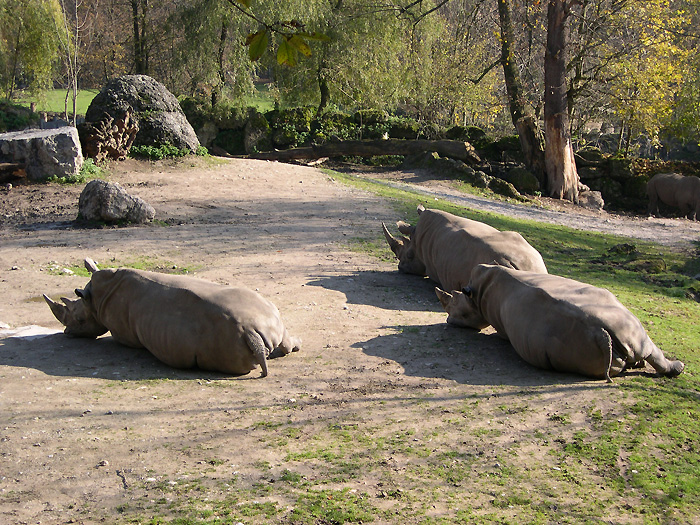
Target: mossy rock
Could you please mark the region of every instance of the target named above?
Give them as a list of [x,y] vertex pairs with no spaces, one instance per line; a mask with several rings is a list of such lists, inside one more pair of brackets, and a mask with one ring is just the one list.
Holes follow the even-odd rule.
[[357,110],[353,117],[355,124],[363,126],[382,124],[387,124],[389,120],[389,116],[387,112],[383,110],[373,109]]
[[273,149],[270,126],[264,115],[253,108],[249,113],[249,117],[244,130],[244,140],[245,152],[249,154],[262,151],[269,151]]
[[610,157],[608,160],[608,172],[610,177],[618,179],[630,178],[634,176],[633,165],[633,161],[632,159],[616,157]]
[[352,116],[342,112],[330,111],[324,113],[319,117],[312,121],[311,126],[311,140],[315,143],[319,144],[336,140],[352,140],[358,138],[358,130],[354,123]]
[[212,143],[221,148],[231,155],[242,155],[246,154],[244,139],[245,135],[242,129],[227,129],[219,132]]
[[495,193],[508,197],[520,200],[526,200],[517,190],[514,185],[507,181],[496,177],[492,177],[488,184],[488,188]]
[[513,185],[518,192],[532,194],[540,189],[539,181],[531,172],[524,168],[520,167],[516,167],[509,170],[504,177],[505,180]]
[[270,125],[274,129],[285,127],[291,127],[299,132],[311,132],[311,123],[315,114],[315,108],[308,106],[303,106],[294,108],[272,110],[265,115]]
[[388,132],[391,138],[402,139],[415,139],[420,136],[421,128],[420,124],[416,120],[407,118],[399,118],[397,117],[390,120]]
[[485,131],[479,127],[473,126],[466,127],[462,126],[454,126],[446,131],[444,135],[446,139],[464,141],[468,142],[477,147],[476,144],[480,143],[487,139],[487,135]]
[[602,163],[605,159],[603,154],[600,148],[595,147],[591,146],[587,146],[580,149],[575,153],[583,159],[588,162]]

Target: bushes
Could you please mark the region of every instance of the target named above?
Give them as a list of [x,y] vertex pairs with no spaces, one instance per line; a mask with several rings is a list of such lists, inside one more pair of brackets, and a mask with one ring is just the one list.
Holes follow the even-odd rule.
[[[165,158],[177,158],[192,154],[192,151],[188,148],[178,148],[170,144],[164,144],[160,146],[132,146],[129,152],[129,156],[133,158],[143,158],[151,160],[161,160]],[[193,153],[200,156],[208,155],[207,149],[201,146]]]
[[0,133],[25,129],[39,122],[39,115],[22,106],[0,101]]

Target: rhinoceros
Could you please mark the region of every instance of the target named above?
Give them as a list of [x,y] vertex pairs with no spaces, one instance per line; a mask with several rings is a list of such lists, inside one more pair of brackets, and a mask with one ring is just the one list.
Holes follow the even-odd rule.
[[653,176],[647,183],[647,195],[649,199],[649,206],[648,211],[650,215],[658,215],[658,200],[670,206],[679,208],[682,214],[692,220],[700,220],[700,178],[693,176],[685,176],[674,173],[660,173]]
[[131,269],[99,269],[92,259],[85,259],[85,266],[91,274],[90,282],[84,288],[74,290],[79,299],[61,298],[63,305],[43,295],[55,317],[66,327],[63,333],[77,337],[95,338],[109,331],[117,342],[135,348],[145,348],[161,361],[175,368],[195,368],[229,374],[246,374],[260,364],[262,378],[268,374],[267,357],[287,354],[299,350],[300,341],[289,336],[283,324],[277,307],[257,293],[247,288],[226,286],[187,276],[171,275]]
[[385,236],[391,249],[399,260],[398,269],[403,272],[423,276],[427,276],[447,290],[459,290],[468,284],[472,270],[479,263],[494,263],[513,268],[547,274],[547,269],[540,253],[529,244],[519,233],[511,231],[500,231],[484,223],[457,216],[443,211],[425,208],[420,204],[417,209],[419,214],[419,221],[415,227],[401,221],[397,223],[400,232],[408,237],[394,238],[389,232],[386,225],[382,223]]
[[559,276],[515,270],[496,265],[477,265],[473,271],[469,285],[460,291],[454,290],[449,293],[436,287],[437,295],[448,314],[448,323],[480,330],[491,324],[500,336],[510,341],[516,351],[525,361],[540,368],[575,373],[608,380],[628,368],[642,366],[647,360],[661,376],[675,377],[683,371],[685,365],[680,361],[667,359],[659,348],[651,340],[638,319],[609,291]]

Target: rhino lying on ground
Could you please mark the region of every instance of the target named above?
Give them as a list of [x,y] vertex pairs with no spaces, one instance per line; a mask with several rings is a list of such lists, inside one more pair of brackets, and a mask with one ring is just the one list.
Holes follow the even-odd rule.
[[299,350],[300,342],[287,333],[276,306],[255,292],[246,288],[225,286],[190,277],[172,275],[129,269],[111,269],[99,270],[93,260],[85,259],[85,266],[92,275],[90,281],[84,289],[76,289],[77,300],[62,298],[63,305],[43,295],[55,316],[64,326],[66,334],[78,337],[95,338],[109,331],[117,342],[134,348],[145,348],[161,361],[175,368],[194,368],[231,374],[246,374],[260,364],[263,378],[268,372],[266,359],[273,352],[273,356]]
[[555,275],[546,275],[509,269],[496,265],[479,265],[474,269],[470,283],[464,290],[448,293],[436,288],[437,295],[449,315],[448,323],[478,329],[492,325],[500,336],[510,341],[518,354],[527,362],[537,367],[607,379],[620,373],[627,368],[643,365],[644,360],[650,363],[660,375],[675,377],[683,371],[684,365],[681,361],[669,360],[651,340],[638,319],[609,291]]
[[649,205],[648,212],[652,215],[658,215],[658,200],[670,206],[679,208],[683,215],[692,220],[700,220],[700,178],[693,176],[685,176],[673,173],[661,173],[653,176],[647,183],[647,195],[649,199]]
[[398,269],[403,272],[429,277],[446,290],[459,290],[468,284],[472,270],[479,263],[494,263],[513,268],[541,273],[548,273],[540,253],[531,246],[519,233],[510,231],[500,231],[486,224],[457,216],[438,210],[426,209],[420,204],[417,209],[420,216],[416,227],[402,222],[397,223],[400,232],[410,237],[394,238],[390,233],[383,222],[382,225],[388,244],[399,260]]

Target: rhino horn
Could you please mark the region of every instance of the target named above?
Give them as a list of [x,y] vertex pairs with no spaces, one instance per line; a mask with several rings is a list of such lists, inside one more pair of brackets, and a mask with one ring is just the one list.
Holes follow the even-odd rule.
[[386,226],[384,222],[382,222],[382,226],[385,236],[390,247],[394,253],[403,246],[403,242],[397,239],[391,235]]
[[95,261],[90,258],[85,258],[84,263],[85,267],[88,271],[90,273],[94,273],[98,271],[100,271],[99,270],[95,262]]
[[435,287],[435,292],[442,306],[445,307],[448,305],[453,296],[449,293],[445,291],[444,291],[438,287]]
[[60,303],[54,301],[43,293],[43,297],[49,306],[56,319],[64,325],[67,325],[69,313],[68,308],[64,305]]

